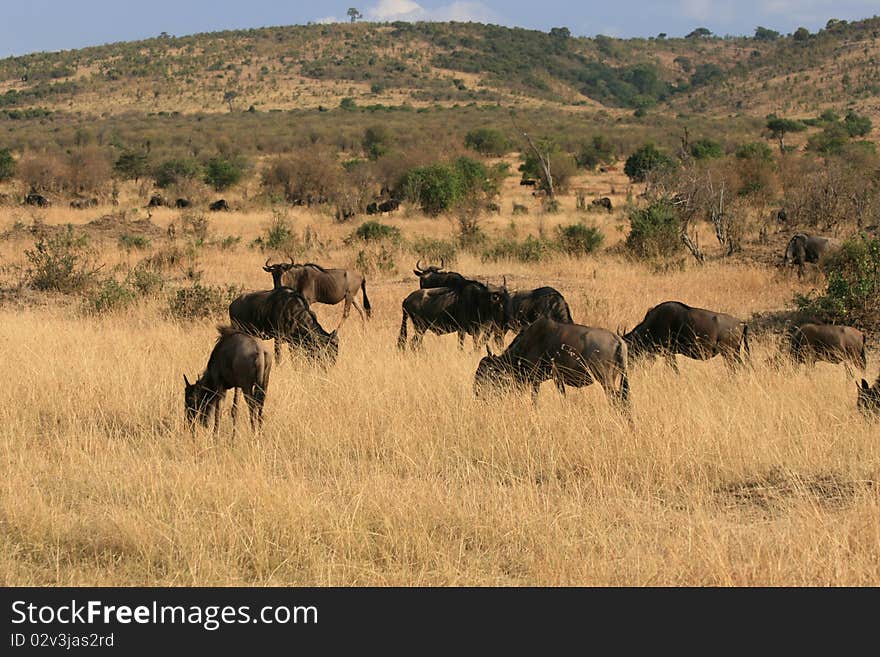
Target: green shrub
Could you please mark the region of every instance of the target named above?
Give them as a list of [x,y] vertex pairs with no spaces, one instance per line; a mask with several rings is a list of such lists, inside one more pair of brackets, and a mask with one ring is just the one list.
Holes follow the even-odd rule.
[[850,135],[845,126],[839,122],[825,124],[822,132],[812,135],[808,138],[807,149],[826,155],[840,154],[848,143]]
[[393,226],[387,225],[375,220],[369,220],[360,225],[354,232],[354,237],[366,241],[377,241],[388,240],[397,243],[400,241],[400,229]]
[[438,263],[442,260],[448,264],[453,263],[457,257],[457,247],[455,243],[451,241],[426,237],[421,237],[413,240],[410,245],[410,249],[418,258],[426,260],[430,262]]
[[508,152],[512,146],[511,142],[500,130],[489,128],[479,128],[470,131],[465,135],[464,142],[466,147],[487,156],[501,156]]
[[216,286],[206,286],[197,282],[189,287],[181,288],[169,297],[168,307],[170,315],[177,319],[195,319],[222,315],[227,312],[229,303],[240,293],[240,289],[233,286],[220,287]]
[[673,168],[675,164],[673,159],[667,154],[657,149],[653,143],[647,143],[628,157],[624,167],[624,171],[629,178],[635,182],[644,182],[649,174],[667,169]]
[[120,283],[115,278],[107,278],[83,300],[83,311],[88,314],[101,314],[126,308],[136,300],[136,295],[134,291],[125,285]]
[[709,139],[701,139],[692,143],[690,147],[691,154],[695,159],[699,160],[716,159],[724,156],[724,151],[722,147],[719,143]]
[[357,269],[365,274],[386,273],[394,273],[396,266],[393,257],[393,252],[383,243],[379,243],[381,244],[368,246],[366,249],[359,250],[356,262]]
[[164,286],[166,282],[164,277],[158,272],[150,268],[145,262],[141,262],[130,271],[126,279],[126,284],[142,296],[148,296],[161,290]]
[[259,247],[261,251],[271,250],[278,251],[288,251],[295,240],[295,234],[291,223],[286,212],[275,211],[271,222],[266,231],[265,236],[258,236],[252,243],[252,245]]
[[818,297],[796,296],[795,301],[800,308],[824,321],[845,323],[860,326],[876,326],[880,320],[880,239],[861,234],[847,240],[839,251],[825,260],[823,268],[828,277],[825,293]]
[[735,154],[736,158],[746,160],[753,160],[771,162],[773,159],[773,153],[769,146],[763,142],[750,142],[737,147]]
[[391,150],[393,139],[391,131],[384,125],[377,125],[366,128],[362,141],[362,145],[365,153],[370,160],[376,160],[385,155]]
[[149,239],[141,235],[134,235],[125,233],[119,236],[118,241],[120,247],[128,251],[135,250],[143,250],[149,247],[150,241]]
[[506,238],[498,241],[489,248],[485,249],[482,255],[482,261],[490,261],[509,260],[530,263],[540,262],[546,259],[552,254],[554,247],[549,241],[528,236],[524,240],[520,241],[510,238]]
[[599,249],[604,239],[604,234],[597,228],[579,223],[556,227],[558,249],[566,254],[574,256],[586,255]]
[[88,236],[75,234],[70,224],[66,228],[53,235],[40,237],[32,250],[25,250],[25,256],[28,262],[25,276],[28,283],[38,290],[49,290],[67,294],[81,292],[97,283],[96,274],[98,268],[94,268],[92,258],[88,251]]
[[15,175],[16,171],[16,162],[10,150],[5,148],[0,150],[0,182],[12,179]]
[[483,164],[462,156],[451,164],[441,163],[411,169],[403,178],[399,186],[408,200],[418,204],[424,213],[434,216],[451,209],[458,204],[481,193],[490,195],[495,191],[492,187],[495,182]]
[[248,164],[241,158],[233,158],[215,157],[208,160],[205,165],[204,172],[204,182],[216,190],[221,191],[233,186],[241,180]]
[[670,200],[663,199],[655,202],[645,208],[631,210],[629,217],[631,229],[626,241],[626,248],[637,257],[644,258],[667,257],[676,253],[682,248],[681,236],[681,223]]
[[148,158],[146,153],[126,150],[117,159],[114,164],[114,170],[121,179],[137,181],[148,174],[149,170]]
[[849,110],[844,120],[844,125],[850,137],[856,137],[865,136],[871,132],[872,128],[872,122],[870,118],[866,116],[861,115]]
[[191,159],[187,158],[173,159],[164,161],[157,166],[153,173],[155,182],[158,187],[164,188],[190,180],[195,179],[198,175],[199,171],[199,167],[198,163]]
[[614,159],[614,148],[610,141],[602,135],[594,135],[589,141],[584,143],[575,157],[577,165],[587,169],[592,170],[601,163],[611,163]]

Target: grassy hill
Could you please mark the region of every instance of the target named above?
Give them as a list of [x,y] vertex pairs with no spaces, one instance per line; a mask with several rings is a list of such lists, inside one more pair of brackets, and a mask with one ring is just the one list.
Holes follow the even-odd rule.
[[452,105],[475,102],[525,106],[546,105],[618,112],[644,108],[717,115],[739,112],[809,112],[823,107],[851,105],[873,114],[880,104],[880,17],[852,23],[840,21],[814,35],[783,36],[775,39],[698,37],[679,39],[574,38],[564,28],[545,32],[472,23],[420,23],[305,25],[222,32],[112,44],[78,50],[34,54],[0,60],[0,109],[20,118],[46,110],[97,115],[164,112],[217,113],[237,110],[308,109],[336,107],[344,97],[362,104]]

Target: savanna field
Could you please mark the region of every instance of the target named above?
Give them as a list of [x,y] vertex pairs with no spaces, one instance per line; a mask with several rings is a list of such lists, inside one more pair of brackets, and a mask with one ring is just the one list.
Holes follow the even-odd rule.
[[[819,363],[812,372],[778,359],[778,338],[767,332],[752,337],[752,368],[731,373],[719,359],[701,363],[680,357],[678,376],[661,359],[631,364],[634,429],[608,403],[598,385],[571,391],[564,399],[546,382],[533,408],[526,393],[478,403],[472,392],[473,374],[480,357],[469,340],[460,352],[453,336],[426,336],[422,353],[397,351],[401,299],[419,284],[410,271],[416,256],[397,246],[394,270],[367,274],[373,318],[364,325],[354,311],[340,329],[340,360],[326,372],[284,356],[271,375],[263,436],[254,437],[240,413],[237,440],[231,445],[228,394],[218,442],[201,429],[192,437],[183,419],[183,373],[193,379],[204,368],[223,315],[185,322],[169,317],[165,297],[157,294],[118,312],[91,315],[67,298],[29,294],[9,299],[2,306],[2,461],[0,582],[19,585],[871,585],[880,581],[879,429],[855,411],[855,383],[840,366]],[[613,329],[638,323],[650,306],[671,298],[749,318],[752,313],[788,307],[795,291],[806,292],[819,283],[775,268],[720,259],[663,269],[602,252],[582,258],[558,256],[536,264],[490,261],[460,253],[454,269],[515,289],[550,284],[565,294],[576,322]],[[260,267],[269,255],[247,245],[271,222],[271,212],[259,210],[209,217],[212,234],[243,237],[232,249],[203,248],[196,261],[205,283],[263,290],[272,282]],[[343,243],[352,227],[335,225],[317,212],[297,208],[289,218],[299,235],[310,229],[325,246],[321,262],[353,267],[358,246]],[[391,215],[381,219],[410,238],[448,235],[453,225],[447,220]],[[140,256],[99,235],[93,244],[107,266],[132,264]],[[8,279],[34,239],[9,233],[2,246]],[[559,214],[515,217],[520,236],[573,218],[566,208]],[[103,211],[45,210],[46,223],[87,222]],[[618,214],[590,213],[587,219],[616,241]],[[342,306],[313,306],[327,330],[338,325]],[[512,230],[506,211],[483,226],[490,235]],[[177,219],[177,212],[160,208],[150,220],[161,228]],[[162,230],[147,249],[160,250],[171,240]],[[22,218],[20,210],[3,212],[6,229]],[[869,355],[869,374],[880,364],[875,351]]]
[[[875,381],[880,369],[880,158],[878,154],[880,18],[828,22],[826,29],[721,37],[702,27],[682,38],[593,38],[473,23],[369,23],[353,21],[155,38],[0,59],[0,586],[207,586],[410,585],[597,586],[880,586],[880,423],[857,410],[857,380]],[[551,285],[565,296],[576,323],[618,331],[635,327],[650,308],[668,299],[737,316],[750,324],[751,359],[746,368],[679,357],[677,375],[662,358],[630,360],[631,424],[595,385],[561,394],[547,381],[533,406],[528,392],[477,400],[473,375],[485,351],[428,333],[419,352],[397,349],[402,300],[420,284],[412,270],[419,259],[513,291]],[[288,259],[364,272],[373,318],[341,321],[342,305],[311,305],[324,329],[339,329],[339,361],[326,370],[284,353],[271,372],[262,434],[254,435],[241,409],[234,443],[227,394],[218,438],[184,422],[184,379],[202,374],[233,297],[273,286],[263,263]],[[798,366],[785,356],[787,327],[804,318],[856,326],[867,334],[868,369],[853,376],[841,365]],[[837,250],[798,271],[781,263],[789,240],[800,231],[832,239]],[[370,206],[391,200],[392,212],[368,216]],[[208,211],[222,197],[231,211]]]

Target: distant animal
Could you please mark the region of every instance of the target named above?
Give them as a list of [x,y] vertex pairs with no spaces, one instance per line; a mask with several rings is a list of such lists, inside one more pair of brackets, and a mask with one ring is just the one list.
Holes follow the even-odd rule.
[[378,206],[378,202],[370,202],[366,207],[366,213],[369,215],[374,215],[379,213]]
[[817,263],[840,247],[840,243],[836,239],[799,233],[790,239],[783,256],[783,264],[787,266],[792,264],[797,265],[799,277],[803,275],[805,263]]
[[183,198],[178,198],[175,202],[175,208],[188,208],[192,206],[192,202],[190,200]]
[[326,269],[314,263],[298,264],[293,262],[270,265],[268,258],[263,269],[272,275],[274,287],[286,285],[300,292],[310,304],[315,302],[333,305],[344,301],[342,321],[348,318],[352,304],[360,315],[362,320],[365,320],[364,315],[356,301],[355,296],[359,287],[362,293],[364,310],[367,318],[371,318],[371,306],[367,295],[364,275],[358,272],[339,268],[333,269]]
[[865,335],[858,329],[847,326],[812,323],[805,323],[791,328],[788,335],[790,354],[798,362],[813,365],[818,361],[825,361],[831,363],[843,363],[850,374],[852,365],[860,371],[864,373],[867,366]]
[[276,363],[280,360],[281,343],[287,343],[291,351],[299,351],[313,361],[335,363],[339,344],[337,332],[328,333],[322,328],[304,296],[292,288],[281,286],[275,289],[242,294],[229,305],[230,322],[238,329],[264,339],[274,339]]
[[857,405],[860,411],[866,415],[875,415],[880,414],[880,374],[879,374],[873,386],[869,386],[868,382],[863,378],[857,388],[858,388]]
[[151,196],[148,202],[147,207],[153,208],[154,207],[159,207],[167,205],[167,200],[162,196],[157,194]]
[[49,207],[51,203],[48,198],[42,195],[37,193],[32,192],[27,194],[25,198],[25,204],[32,205],[43,208]]
[[209,211],[229,211],[230,207],[225,199],[220,199],[213,202],[209,205]]
[[629,346],[631,356],[664,354],[670,366],[678,373],[675,355],[680,354],[693,359],[705,360],[721,355],[729,365],[744,363],[741,349],[748,359],[750,350],[748,338],[749,329],[745,322],[733,316],[704,309],[691,307],[678,301],[666,301],[650,309],[640,324],[622,336]]
[[524,178],[520,180],[520,185],[523,186],[536,186],[538,181],[535,179],[530,179]]
[[608,165],[606,166],[601,166],[599,167],[599,171],[600,173],[604,173],[613,172],[617,170],[617,166]]
[[535,289],[519,290],[509,294],[508,307],[506,313],[506,322],[501,331],[496,331],[495,338],[496,344],[501,345],[506,331],[518,332],[539,319],[545,317],[561,324],[573,324],[569,306],[561,293],[552,287],[545,286]]
[[603,388],[610,401],[627,409],[629,404],[628,359],[628,346],[622,338],[607,330],[568,323],[560,323],[543,316],[523,329],[503,354],[494,356],[487,345],[487,355],[481,360],[475,373],[474,388],[476,396],[484,398],[495,388],[531,387],[533,403],[537,400],[540,384],[547,380],[554,380],[560,393],[565,395],[565,386],[582,387],[598,382]]
[[486,203],[486,211],[494,213],[501,213],[501,207],[498,203],[492,202]]
[[193,429],[197,420],[207,428],[209,415],[213,412],[214,420],[213,434],[216,440],[219,430],[220,405],[229,389],[235,389],[231,414],[232,420],[232,440],[235,436],[235,425],[240,392],[243,392],[249,411],[252,430],[257,433],[262,427],[264,405],[268,387],[272,363],[270,352],[259,340],[234,328],[220,326],[218,339],[211,353],[205,370],[195,383],[191,383],[184,373],[185,391],[185,418]]
[[402,320],[397,348],[405,349],[407,342],[407,322],[411,320],[414,332],[411,342],[412,349],[420,347],[424,333],[429,330],[438,335],[458,333],[459,348],[463,347],[465,334],[471,335],[477,348],[481,338],[492,333],[495,327],[504,325],[507,302],[507,292],[505,288],[491,289],[483,283],[469,280],[454,287],[436,287],[419,289],[409,294],[402,302]]
[[787,223],[787,213],[785,209],[781,207],[776,213],[776,221],[779,223]]
[[95,198],[86,198],[84,199],[75,199],[70,202],[70,207],[74,209],[85,209],[90,207],[94,207],[98,205],[98,200]]
[[611,199],[608,197],[600,197],[602,198],[597,198],[591,201],[591,205],[597,207],[601,207],[606,208],[607,212],[611,213],[613,208]]
[[513,203],[513,214],[515,215],[524,214],[528,214],[529,211],[527,206],[521,204]]
[[377,208],[379,213],[391,212],[398,209],[400,205],[399,201],[395,199],[389,199],[378,204]]

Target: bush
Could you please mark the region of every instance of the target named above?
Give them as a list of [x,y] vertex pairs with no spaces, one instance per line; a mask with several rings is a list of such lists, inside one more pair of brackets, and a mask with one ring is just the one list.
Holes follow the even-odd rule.
[[403,178],[398,188],[402,189],[407,200],[418,204],[424,213],[434,216],[451,209],[458,204],[482,194],[491,195],[497,191],[495,178],[490,176],[484,164],[465,157],[461,157],[451,164],[435,164],[411,169]]
[[49,290],[67,294],[80,292],[96,284],[95,275],[97,271],[87,250],[88,238],[84,235],[75,235],[72,226],[68,224],[66,228],[51,236],[40,237],[32,250],[25,250],[25,256],[28,262],[26,273],[26,281],[37,290]]
[[258,246],[261,251],[271,250],[278,251],[288,251],[295,240],[295,234],[291,223],[286,212],[274,211],[273,218],[267,229],[265,236],[259,236],[253,241],[253,245]]
[[[550,163],[550,172],[553,182],[555,192],[562,192],[566,190],[571,178],[577,174],[577,163],[575,157],[569,153],[561,151],[557,147],[551,146],[544,149],[544,157],[549,157]],[[532,152],[527,152],[524,157],[524,162],[519,168],[523,175],[523,179],[531,178],[538,180],[541,189],[549,192],[542,168],[536,155]]]
[[0,149],[0,182],[11,179],[15,176],[16,170],[16,162],[9,149]]
[[393,140],[391,132],[386,126],[382,125],[368,127],[365,131],[362,141],[363,149],[367,156],[371,160],[376,160],[389,152],[391,148]]
[[205,183],[209,185],[217,191],[221,191],[233,186],[241,180],[244,174],[247,164],[242,158],[233,158],[229,159],[222,157],[216,157],[208,160],[205,165],[204,176]]
[[763,142],[750,142],[737,147],[735,154],[736,158],[741,159],[745,159],[772,162],[773,158],[773,153],[769,146]]
[[380,244],[359,251],[356,261],[356,265],[358,270],[365,274],[386,273],[393,273],[396,267],[393,257],[392,251],[388,249],[385,244]]
[[220,287],[216,286],[205,286],[195,282],[192,286],[178,289],[169,299],[169,311],[172,317],[179,319],[194,319],[216,316],[227,313],[229,303],[240,294],[240,289],[233,286]]
[[828,258],[823,265],[828,278],[825,294],[817,298],[798,296],[794,299],[800,308],[826,321],[845,323],[860,326],[876,326],[880,319],[880,239],[861,234],[845,241],[840,251]]
[[457,257],[457,248],[456,244],[450,241],[426,237],[420,237],[412,241],[410,248],[418,258],[422,258],[430,262],[437,262],[444,261],[448,264],[453,263]]
[[142,296],[148,296],[161,290],[164,286],[166,281],[163,276],[159,273],[150,269],[143,261],[130,271],[126,279],[126,284]]
[[316,203],[323,199],[328,200],[337,188],[344,170],[337,160],[335,153],[324,148],[294,155],[278,157],[271,161],[262,174],[262,185],[268,193],[282,195],[287,201],[310,204]]
[[599,248],[604,240],[604,234],[597,228],[579,223],[563,226],[557,226],[557,242],[559,250],[569,255],[576,256],[586,255],[593,252]]
[[389,240],[395,243],[400,242],[400,230],[393,226],[387,225],[375,220],[369,220],[360,225],[354,233],[354,237],[366,241],[376,241]]
[[99,314],[122,309],[132,304],[136,299],[135,292],[113,278],[106,279],[90,294],[83,300],[83,311],[88,314]]
[[135,250],[142,250],[147,248],[151,241],[142,235],[133,235],[125,233],[119,236],[118,241],[120,247],[128,251]]
[[149,168],[148,159],[145,153],[134,151],[124,151],[117,159],[114,164],[114,170],[121,179],[137,181],[148,174]]
[[595,135],[587,142],[582,145],[578,153],[575,157],[577,165],[587,169],[592,170],[601,163],[611,163],[614,159],[614,149],[612,144],[602,135]]
[[849,133],[844,125],[839,122],[825,124],[822,132],[809,136],[807,144],[807,149],[826,155],[840,154],[849,141]]
[[519,241],[515,239],[502,239],[483,252],[482,261],[489,261],[510,260],[529,263],[539,262],[548,258],[554,249],[552,244],[546,240],[534,238],[528,235],[525,240]]
[[856,137],[865,136],[871,132],[872,128],[872,121],[868,116],[859,115],[852,111],[849,111],[844,120],[844,126],[850,137]]
[[695,159],[699,160],[716,159],[724,156],[724,151],[722,147],[719,143],[709,139],[702,139],[692,143],[690,147],[691,154]]
[[670,200],[662,199],[653,203],[645,208],[632,210],[629,216],[631,229],[626,241],[626,246],[631,253],[641,258],[667,257],[676,253],[682,248],[681,236],[681,223]]
[[199,164],[190,158],[182,158],[167,160],[158,165],[154,171],[154,179],[157,186],[161,188],[165,188],[182,183],[196,178],[199,172]]
[[512,146],[510,141],[503,133],[496,129],[488,128],[479,128],[469,132],[465,135],[464,142],[466,147],[487,156],[493,156],[500,157],[509,151]]
[[624,167],[624,171],[629,178],[635,182],[644,182],[648,175],[673,168],[675,164],[673,159],[667,154],[657,149],[653,143],[647,143],[628,157]]

